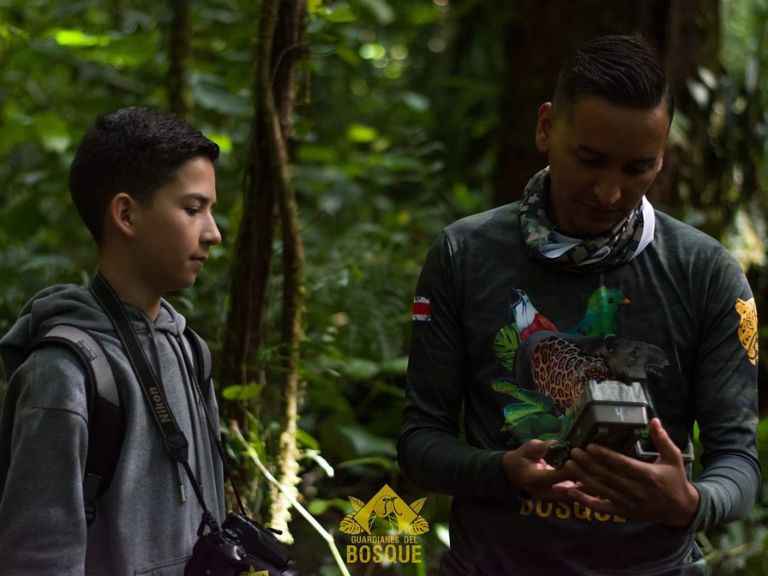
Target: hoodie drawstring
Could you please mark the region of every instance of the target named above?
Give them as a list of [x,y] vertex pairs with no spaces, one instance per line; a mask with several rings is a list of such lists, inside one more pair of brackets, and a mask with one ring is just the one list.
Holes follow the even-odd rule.
[[184,476],[181,464],[179,462],[175,462],[176,471],[176,475],[178,482],[179,492],[181,504],[186,503],[186,495],[184,481],[185,483],[185,476]]

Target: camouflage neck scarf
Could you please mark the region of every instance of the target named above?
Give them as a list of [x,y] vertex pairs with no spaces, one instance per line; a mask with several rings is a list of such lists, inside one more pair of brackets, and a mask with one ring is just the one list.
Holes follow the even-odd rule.
[[549,261],[558,266],[570,271],[593,272],[605,270],[628,262],[640,254],[653,238],[655,218],[652,206],[644,197],[635,209],[624,219],[607,232],[599,236],[590,238],[573,238],[558,232],[547,216],[547,204],[550,186],[549,169],[548,167],[535,175],[528,183],[519,204],[519,215],[522,234],[531,256]]

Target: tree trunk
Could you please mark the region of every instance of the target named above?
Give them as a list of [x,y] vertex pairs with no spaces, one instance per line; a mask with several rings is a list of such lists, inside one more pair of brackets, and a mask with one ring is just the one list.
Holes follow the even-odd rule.
[[125,20],[125,0],[113,0],[112,9],[112,26],[114,30],[121,31],[122,32]]
[[[700,69],[708,70],[718,82],[723,71],[720,62],[719,0],[673,0],[671,3],[666,61],[671,87],[675,97],[677,113],[686,118],[688,127],[685,134],[687,142],[684,147],[670,143],[663,170],[654,186],[651,199],[678,216],[686,209],[692,207],[706,214],[706,221],[698,223],[700,227],[717,238],[721,237],[724,226],[731,218],[725,207],[722,196],[729,187],[727,162],[715,143],[711,128],[712,112],[717,104],[719,89],[707,86],[701,82]],[[706,103],[693,98],[690,88],[693,82],[708,93]]]
[[[244,191],[245,197],[232,276],[231,304],[222,357],[221,382],[228,384],[245,384],[257,382],[265,384],[260,405],[241,403],[227,408],[227,417],[236,419],[243,430],[248,430],[247,416],[250,412],[264,423],[278,423],[278,434],[262,437],[280,483],[295,490],[298,480],[296,429],[298,386],[298,369],[304,296],[304,259],[295,194],[291,181],[287,143],[292,133],[295,66],[301,55],[305,7],[305,0],[282,0],[262,3],[255,62],[254,114]],[[280,344],[280,368],[273,382],[261,367],[258,351],[264,340],[262,328],[267,302],[267,286],[272,258],[272,244],[277,218],[281,221],[283,287]],[[265,521],[290,539],[286,524],[290,518],[287,503],[282,495],[274,491],[270,493],[270,508]]]
[[169,67],[167,77],[167,86],[170,110],[181,117],[187,117],[191,109],[189,92],[187,84],[187,62],[189,54],[189,9],[188,0],[171,0],[172,18],[169,39]]
[[[302,336],[302,316],[304,300],[304,252],[298,217],[297,203],[289,169],[287,140],[292,133],[295,67],[302,41],[305,6],[304,0],[281,1],[279,11],[270,11],[277,20],[274,25],[274,45],[272,55],[274,86],[271,78],[263,78],[259,97],[263,97],[269,130],[268,137],[272,163],[278,186],[276,191],[281,224],[283,253],[283,286],[281,344],[281,393],[278,405],[280,427],[281,431],[275,457],[277,468],[276,476],[281,485],[297,493],[299,467],[296,440],[299,384],[298,377],[300,344]],[[270,526],[283,532],[284,540],[292,540],[287,528],[290,517],[289,502],[283,494],[273,489],[271,493]]]

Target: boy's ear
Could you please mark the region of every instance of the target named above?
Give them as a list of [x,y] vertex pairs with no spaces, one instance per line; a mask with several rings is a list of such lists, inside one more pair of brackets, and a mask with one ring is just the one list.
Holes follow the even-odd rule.
[[120,235],[128,237],[133,237],[136,233],[135,229],[136,201],[128,194],[124,192],[120,192],[113,197],[108,207],[108,220]]

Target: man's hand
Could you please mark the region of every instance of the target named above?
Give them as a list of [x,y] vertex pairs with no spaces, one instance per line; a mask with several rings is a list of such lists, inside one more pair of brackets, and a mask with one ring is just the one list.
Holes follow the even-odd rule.
[[567,473],[564,469],[556,470],[543,459],[547,446],[545,442],[535,439],[527,442],[515,450],[505,453],[502,460],[502,467],[512,489],[518,492],[524,491],[536,498],[561,501],[570,499],[565,491],[577,485],[566,480]]
[[563,467],[570,479],[576,481],[578,485],[565,489],[569,497],[599,512],[617,514],[630,518],[643,519],[672,526],[685,526],[690,523],[699,505],[699,493],[687,479],[681,452],[668,435],[658,419],[654,418],[650,424],[651,437],[660,455],[654,463],[643,462],[592,443],[584,450],[576,448],[571,451],[571,459]]

